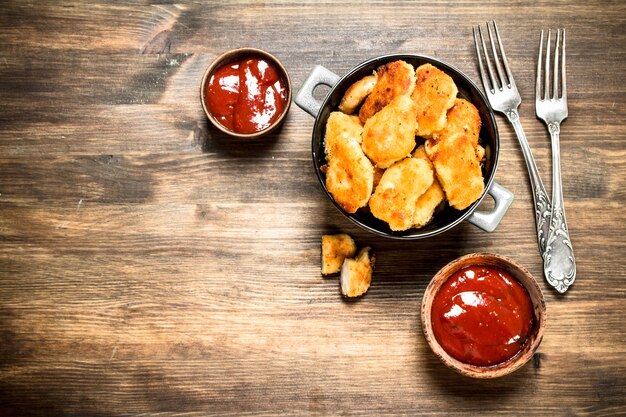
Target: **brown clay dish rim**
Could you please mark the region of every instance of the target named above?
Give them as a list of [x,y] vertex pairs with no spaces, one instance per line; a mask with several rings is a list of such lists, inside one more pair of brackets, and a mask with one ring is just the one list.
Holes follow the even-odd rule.
[[[247,47],[232,49],[227,51],[218,56],[209,66],[206,70],[203,76],[200,88],[200,96],[203,109],[205,114],[211,123],[219,130],[231,136],[247,139],[252,139],[264,136],[275,130],[283,121],[290,108],[292,97],[292,87],[289,75],[285,67],[276,57],[269,53],[260,49]],[[230,130],[223,126],[213,115],[210,111],[206,103],[206,85],[214,71],[224,65],[240,59],[245,56],[259,56],[273,62],[281,77],[286,82],[287,93],[286,102],[283,111],[276,121],[265,129],[252,133],[238,133]]]
[[[432,279],[424,293],[421,314],[422,326],[425,337],[433,353],[448,367],[465,376],[481,379],[496,378],[512,373],[528,362],[541,343],[545,327],[546,313],[545,301],[542,292],[534,278],[527,269],[513,259],[500,255],[488,253],[474,253],[460,257],[444,266]],[[508,272],[524,286],[528,292],[532,303],[535,323],[530,336],[523,348],[516,356],[502,363],[488,367],[477,366],[464,363],[450,356],[441,346],[435,338],[432,327],[431,314],[432,304],[434,297],[440,288],[451,275],[462,268],[472,265],[481,265],[497,267]]]

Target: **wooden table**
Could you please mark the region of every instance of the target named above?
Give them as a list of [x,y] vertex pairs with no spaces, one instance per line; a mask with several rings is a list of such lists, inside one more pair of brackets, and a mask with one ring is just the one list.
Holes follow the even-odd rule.
[[[489,2],[357,3],[242,2],[194,4],[140,4],[99,2],[15,1],[0,6],[0,415],[114,415],[137,414],[234,415],[478,415],[624,415],[626,411],[626,247],[625,243],[626,115],[626,7],[623,2],[576,1],[559,4]],[[357,228],[333,207],[322,191],[312,167],[310,149],[313,119],[293,104],[282,131],[254,144],[225,139],[206,123],[199,100],[199,84],[204,70],[221,51],[240,46],[258,47],[276,54],[289,70],[295,90],[316,63],[342,74],[366,59],[388,53],[420,53],[440,57],[479,81],[471,34],[472,25],[496,18],[522,95],[521,118],[548,190],[551,183],[550,145],[546,128],[534,115],[534,78],[540,28],[564,26],[568,31],[569,118],[562,128],[562,162],[566,209],[577,260],[578,279],[566,296],[558,296],[545,282],[536,243],[530,189],[520,148],[510,126],[498,115],[502,149],[496,180],[516,194],[515,201],[497,230],[489,235],[466,223],[432,239],[410,242],[388,241]],[[531,363],[506,378],[482,382],[461,377],[444,367],[429,350],[421,331],[419,308],[425,287],[438,268],[460,255],[482,250],[514,257],[536,276],[547,298],[548,324],[543,342]],[[320,237],[335,230],[352,234],[359,245],[372,245],[379,258],[369,294],[355,302],[341,301],[337,280],[320,276]]]

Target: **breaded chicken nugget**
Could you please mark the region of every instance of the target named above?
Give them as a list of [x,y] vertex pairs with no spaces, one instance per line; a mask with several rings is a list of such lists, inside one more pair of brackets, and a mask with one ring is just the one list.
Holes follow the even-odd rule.
[[484,149],[481,145],[477,145],[475,151],[477,159],[481,165],[485,155],[485,147]]
[[378,79],[372,92],[366,99],[359,112],[359,117],[362,123],[381,110],[395,98],[401,95],[409,95],[414,91],[416,78],[413,66],[401,60],[378,67],[377,72]]
[[376,166],[380,168],[386,168],[409,155],[415,146],[415,120],[416,108],[414,102],[407,96],[399,96],[386,106],[379,112],[367,120],[364,127],[362,146],[363,150]]
[[385,170],[381,168],[375,167],[374,170],[374,180],[373,184],[374,188],[377,186],[381,179],[383,174],[384,174]]
[[[445,199],[445,195],[437,178],[434,178],[433,183],[422,196],[420,196],[416,203],[416,207],[413,219],[414,227],[419,228],[424,226],[430,222],[434,214],[435,210]],[[418,147],[413,156],[415,158],[422,159],[428,163],[431,168],[433,167],[431,162],[427,156],[423,145]]]
[[426,153],[424,145],[419,145],[421,146],[417,147],[413,154],[413,157],[418,159],[422,159],[428,163],[431,168],[433,167],[431,162]]
[[348,213],[354,213],[358,208],[366,206],[373,189],[374,167],[362,150],[359,142],[363,129],[356,117],[346,115],[340,112],[332,112],[329,117],[326,127],[325,150],[328,163],[326,174],[326,186],[336,202]]
[[387,222],[392,230],[397,231],[406,230],[413,226],[414,222],[413,216],[415,212],[417,200],[432,185],[434,178],[433,170],[425,160],[413,158],[407,158],[394,164],[386,170],[369,202],[370,210],[375,217]]
[[436,140],[432,139],[427,141],[425,145],[426,152],[433,164],[439,181],[451,206],[460,210],[465,209],[480,197],[484,190],[484,181],[478,159],[470,137],[465,134],[457,134],[448,138]]
[[356,259],[345,259],[341,269],[340,281],[341,287],[341,293],[346,297],[355,297],[363,295],[369,288],[371,282],[375,261],[375,257],[372,253],[370,256],[371,247],[364,247],[359,253]]
[[356,253],[356,245],[352,237],[347,234],[343,233],[342,234],[332,235],[322,235],[322,275],[328,275],[340,272],[343,263],[346,258],[352,258]]
[[420,228],[430,223],[434,215],[436,209],[445,199],[445,194],[438,181],[436,179],[421,197],[420,196],[416,203],[416,208],[413,217],[413,226],[416,228]]
[[416,69],[416,86],[411,96],[417,107],[417,135],[422,137],[429,138],[435,133],[443,129],[446,123],[447,112],[454,104],[458,90],[452,78],[431,64],[424,64]]
[[348,88],[341,101],[338,107],[341,111],[347,114],[352,114],[363,101],[373,90],[378,78],[376,74],[367,76],[357,81]]
[[341,149],[337,149],[349,141],[353,141],[359,144],[362,142],[363,127],[360,123],[358,117],[347,115],[336,111],[330,113],[326,126],[325,149],[327,159],[330,163],[330,159]]
[[454,103],[453,107],[447,112],[447,123],[443,129],[432,136],[437,137],[449,137],[459,133],[464,133],[468,135],[472,141],[473,146],[477,148],[481,126],[481,121],[479,113],[476,107],[470,102],[464,99],[457,98]]

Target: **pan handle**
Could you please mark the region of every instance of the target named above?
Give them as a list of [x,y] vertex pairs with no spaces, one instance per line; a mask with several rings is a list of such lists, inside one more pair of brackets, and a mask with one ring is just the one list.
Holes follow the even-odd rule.
[[311,116],[316,117],[321,107],[321,103],[313,97],[313,92],[316,87],[320,85],[326,85],[332,88],[340,79],[338,75],[320,65],[316,65],[311,71],[307,77],[296,95],[294,100],[297,105],[311,115]]
[[493,198],[495,205],[491,212],[484,212],[474,211],[471,215],[467,217],[467,221],[483,230],[487,232],[493,232],[501,221],[503,217],[512,203],[514,196],[512,192],[495,182],[493,182],[487,193]]

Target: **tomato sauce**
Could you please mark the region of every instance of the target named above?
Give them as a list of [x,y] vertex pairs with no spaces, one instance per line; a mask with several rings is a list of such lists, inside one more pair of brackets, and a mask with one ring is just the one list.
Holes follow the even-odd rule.
[[230,63],[218,68],[212,75],[206,86],[206,103],[211,113],[226,128],[237,133],[253,133],[265,129],[274,123],[282,113],[285,107],[287,94],[285,83],[272,63],[262,58],[250,56],[238,61]]
[[532,304],[526,289],[505,271],[489,266],[471,266],[459,270],[444,283],[434,298],[431,313],[434,335],[444,350],[454,358],[465,363],[480,366],[492,366],[506,361],[516,355],[523,347],[533,327],[534,322]]

